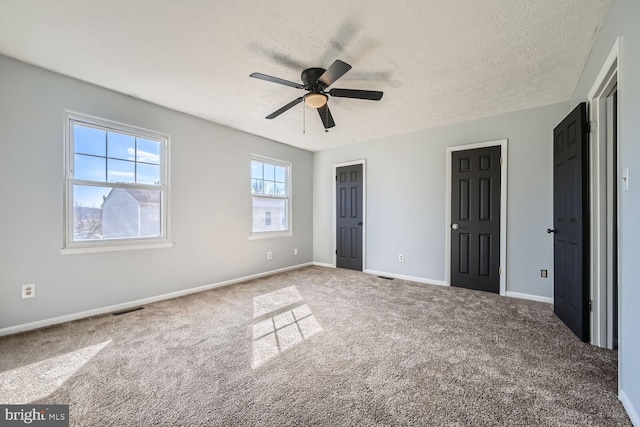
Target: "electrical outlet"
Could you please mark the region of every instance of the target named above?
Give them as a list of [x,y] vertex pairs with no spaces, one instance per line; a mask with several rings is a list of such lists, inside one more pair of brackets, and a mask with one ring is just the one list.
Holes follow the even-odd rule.
[[294,250],[294,255],[298,255],[298,250],[296,247]]
[[35,297],[35,284],[25,284],[27,285],[22,285],[22,297],[23,299],[27,298],[31,298]]
[[405,261],[404,254],[399,254],[398,259],[399,262],[403,262]]
[[267,259],[271,260],[273,257],[273,255],[271,251],[270,250],[267,254]]
[[541,272],[541,277],[543,278],[547,278],[548,276],[548,271],[546,269],[542,269]]

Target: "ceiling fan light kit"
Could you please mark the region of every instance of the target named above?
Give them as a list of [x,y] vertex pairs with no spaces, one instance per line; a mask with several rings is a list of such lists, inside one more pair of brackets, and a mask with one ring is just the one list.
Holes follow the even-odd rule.
[[273,119],[298,104],[304,101],[309,107],[317,109],[324,126],[325,130],[335,126],[331,113],[327,104],[330,96],[335,97],[369,100],[378,101],[382,98],[384,92],[378,91],[347,89],[331,89],[327,92],[325,90],[352,68],[349,64],[337,59],[328,69],[318,68],[317,67],[305,69],[301,74],[302,84],[297,83],[260,73],[252,73],[250,77],[259,79],[299,89],[303,89],[309,92],[309,93],[294,100],[267,116],[266,119]]
[[328,99],[327,95],[323,93],[310,93],[306,95],[305,94],[304,99],[305,103],[310,107],[315,108],[319,108],[323,106],[327,103]]

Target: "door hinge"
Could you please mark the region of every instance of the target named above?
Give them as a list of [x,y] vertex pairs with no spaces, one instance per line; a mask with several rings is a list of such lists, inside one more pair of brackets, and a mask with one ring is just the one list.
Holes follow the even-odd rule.
[[592,312],[593,310],[593,301],[591,300],[589,300],[589,312]]
[[587,129],[588,133],[594,132],[597,131],[597,123],[599,123],[595,120],[591,121],[590,120],[587,124]]
[[503,163],[503,157],[500,157],[500,165],[504,164]]
[[337,182],[337,176],[336,174],[335,179]]
[[335,252],[336,256],[338,254],[337,250],[336,248]]
[[499,271],[498,272],[500,277],[502,274],[502,267],[499,267]]

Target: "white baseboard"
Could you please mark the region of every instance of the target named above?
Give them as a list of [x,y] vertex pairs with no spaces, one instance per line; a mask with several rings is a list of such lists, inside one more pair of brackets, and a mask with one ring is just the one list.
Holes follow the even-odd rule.
[[316,266],[324,267],[329,268],[337,268],[334,265],[326,263],[314,262],[313,261],[313,265]]
[[540,302],[552,304],[554,303],[554,299],[550,297],[544,297],[530,294],[520,293],[516,292],[506,291],[505,295],[508,297],[518,298],[523,299],[531,300]]
[[632,423],[636,427],[640,427],[640,417],[638,413],[631,402],[628,397],[623,390],[619,390],[619,399],[622,403]]
[[398,274],[379,271],[366,269],[364,273],[380,276],[388,277],[398,279],[410,281],[427,284],[442,286],[448,286],[445,281],[435,280],[418,277]]
[[0,336],[9,335],[75,320],[139,306],[155,302],[179,297],[212,289],[243,282],[284,272],[298,269],[314,265],[311,262],[260,273],[216,283],[169,293],[99,308],[70,314],[38,321],[12,326],[0,329]]

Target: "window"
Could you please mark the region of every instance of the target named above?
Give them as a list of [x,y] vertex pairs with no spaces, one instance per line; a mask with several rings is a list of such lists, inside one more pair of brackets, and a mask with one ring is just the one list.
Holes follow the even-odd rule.
[[290,164],[276,160],[257,157],[251,159],[251,186],[253,217],[252,235],[270,236],[274,235],[290,234]]
[[67,170],[66,248],[109,247],[116,245],[129,245],[159,243],[167,240],[167,162],[168,136],[138,128],[74,113],[66,113],[67,135]]

